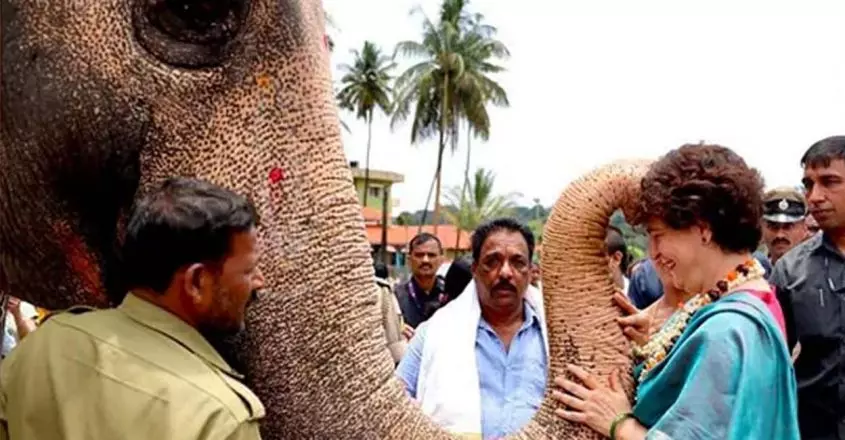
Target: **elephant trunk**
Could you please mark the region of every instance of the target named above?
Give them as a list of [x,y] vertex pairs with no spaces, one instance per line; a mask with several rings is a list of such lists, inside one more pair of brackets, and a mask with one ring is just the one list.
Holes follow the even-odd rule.
[[[541,262],[546,313],[550,334],[550,367],[549,378],[565,374],[565,365],[570,364],[578,365],[605,379],[618,369],[623,372],[623,385],[630,395],[633,391],[632,366],[629,344],[614,319],[621,314],[612,305],[612,296],[616,288],[610,275],[604,242],[609,219],[615,210],[621,209],[627,218],[637,218],[637,204],[641,180],[647,170],[648,161],[620,161],[599,168],[571,183],[557,201],[544,228],[542,256]],[[546,425],[549,438],[582,440],[601,438],[589,429],[566,422],[554,422],[553,405],[544,405],[535,418]]]

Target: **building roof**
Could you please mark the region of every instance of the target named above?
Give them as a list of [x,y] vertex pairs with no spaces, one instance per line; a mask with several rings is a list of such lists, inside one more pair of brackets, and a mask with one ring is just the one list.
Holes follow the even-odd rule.
[[[456,249],[456,243],[458,228],[452,225],[439,225],[437,235],[441,242],[444,249],[453,250],[470,250],[470,232],[466,231],[462,231],[460,237],[460,242]],[[403,249],[418,232],[420,226],[414,225],[402,226],[394,225],[390,225],[387,231],[387,244],[398,250]],[[373,245],[381,245],[382,226],[378,225],[367,224],[366,229],[369,242]],[[434,225],[425,225],[421,228],[423,232],[434,233]]]
[[[404,175],[397,173],[388,171],[369,169],[369,181],[379,181],[383,182],[385,181],[393,183],[400,183],[404,182]],[[366,169],[355,166],[351,166],[350,169],[354,179],[365,179]]]

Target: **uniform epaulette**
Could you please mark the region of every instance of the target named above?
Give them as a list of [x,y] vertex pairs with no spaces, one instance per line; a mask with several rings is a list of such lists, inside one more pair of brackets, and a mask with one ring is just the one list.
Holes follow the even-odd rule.
[[97,310],[96,308],[88,306],[82,305],[77,305],[66,309],[47,312],[39,321],[38,324],[39,326],[54,316],[67,313],[77,315]]

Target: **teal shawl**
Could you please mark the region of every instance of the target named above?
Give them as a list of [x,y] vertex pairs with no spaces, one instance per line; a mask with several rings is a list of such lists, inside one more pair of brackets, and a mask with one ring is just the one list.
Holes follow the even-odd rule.
[[[646,439],[721,440],[760,439],[799,440],[796,382],[790,357],[782,334],[763,302],[747,292],[738,292],[704,307],[694,314],[683,333],[666,358],[647,374],[637,389],[637,403],[633,410],[635,416],[649,431]],[[635,367],[635,378],[643,368],[641,363]]]

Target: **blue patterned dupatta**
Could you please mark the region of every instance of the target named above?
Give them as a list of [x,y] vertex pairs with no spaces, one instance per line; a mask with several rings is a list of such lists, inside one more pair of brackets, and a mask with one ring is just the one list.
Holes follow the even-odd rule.
[[[738,292],[725,297],[702,308],[692,316],[684,331],[666,358],[647,373],[637,390],[637,402],[633,410],[635,416],[649,431],[646,439],[702,440],[706,439],[733,440],[761,439],[800,440],[798,427],[796,383],[790,357],[782,333],[762,301],[747,292]],[[643,367],[642,363],[635,368],[635,377],[639,377]]]

